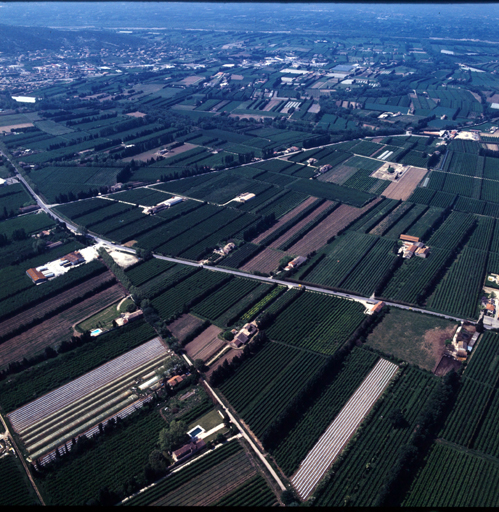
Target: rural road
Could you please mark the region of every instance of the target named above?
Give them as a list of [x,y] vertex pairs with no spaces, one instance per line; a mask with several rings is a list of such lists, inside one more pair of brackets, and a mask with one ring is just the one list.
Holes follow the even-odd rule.
[[[251,438],[241,426],[235,417],[225,405],[206,380],[202,379],[204,384],[210,391],[230,418],[231,422],[235,424],[243,436],[250,445],[277,483],[283,492],[286,488],[277,474],[261,452],[260,452]],[[187,356],[183,354],[184,357],[188,363],[188,364],[192,365],[192,363]]]
[[36,494],[42,505],[45,506],[45,503],[36,485],[29,469],[20,451],[15,442],[15,441],[11,435],[7,425],[4,419],[2,414],[0,414],[0,420],[4,428],[6,433],[8,434],[9,440],[16,453],[16,455],[21,462]]
[[[41,209],[53,218],[66,224],[68,228],[75,232],[80,232],[80,227],[67,221],[50,208],[30,186],[16,168],[16,175],[29,191]],[[211,266],[206,267],[206,269],[213,271],[228,273],[236,276],[243,277],[269,283],[275,283],[296,288],[303,286],[298,284],[282,280],[249,274],[235,270]],[[315,286],[306,285],[307,290],[350,299],[357,301],[367,301],[371,303],[377,302],[375,300],[360,296],[331,290]],[[461,322],[466,319],[459,318],[444,314],[423,309],[385,301],[385,303],[389,306],[431,315],[453,321]],[[99,243],[101,243],[130,254],[135,254],[137,250],[117,244],[116,244],[92,234],[86,235]],[[204,267],[200,263],[154,254],[155,258],[182,264],[199,267]],[[0,152],[12,165],[14,165],[10,158],[2,152]],[[333,143],[323,146],[325,147],[337,144]]]

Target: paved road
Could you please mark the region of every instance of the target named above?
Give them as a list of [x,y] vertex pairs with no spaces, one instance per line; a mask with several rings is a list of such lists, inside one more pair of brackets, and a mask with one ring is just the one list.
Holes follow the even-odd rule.
[[[79,232],[80,228],[63,218],[50,208],[34,191],[29,185],[21,174],[16,170],[16,175],[27,188],[42,210],[53,218],[65,223],[73,232]],[[281,284],[289,287],[293,287],[297,288],[303,286],[296,283],[292,283],[287,281],[249,274],[235,270],[226,269],[212,266],[208,266],[207,269],[214,271],[227,273],[238,276],[258,280],[264,282]],[[408,306],[392,302],[385,302],[387,305],[398,308],[423,313],[450,320],[460,322],[464,320],[460,318],[415,307]],[[366,297],[334,291],[319,287],[307,285],[305,289],[326,294],[352,299],[358,301],[367,301],[373,303],[374,301]],[[96,235],[87,235],[97,242],[131,254],[136,254],[136,250],[134,249],[110,242]],[[154,254],[155,258],[197,267],[203,267],[203,265],[198,263]],[[4,157],[12,163],[8,156],[0,152]]]
[[44,501],[34,481],[34,480],[21,452],[17,446],[3,417],[0,413],[0,420],[7,434],[8,434],[9,440],[24,468],[28,478],[29,479],[36,494],[41,504],[45,506]]

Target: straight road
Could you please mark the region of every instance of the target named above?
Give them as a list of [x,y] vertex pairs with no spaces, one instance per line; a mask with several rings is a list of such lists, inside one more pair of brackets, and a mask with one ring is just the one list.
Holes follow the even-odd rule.
[[[42,210],[55,219],[66,224],[68,228],[75,232],[79,232],[80,228],[60,216],[54,211],[36,194],[16,168],[16,176],[27,188]],[[208,266],[209,270],[227,273],[238,276],[257,280],[270,283],[275,283],[294,288],[302,287],[302,285],[282,280],[264,277],[233,270],[211,266]],[[402,309],[414,311],[458,322],[465,321],[463,319],[444,314],[391,302],[384,302],[389,306],[396,307]],[[355,295],[334,291],[319,287],[307,285],[306,288],[309,290],[350,299],[357,301],[365,301],[372,302],[372,299]],[[136,250],[131,248],[116,244],[95,235],[86,235],[97,242],[131,254],[136,254]],[[192,266],[203,267],[203,265],[198,263],[154,254],[154,257],[160,259]],[[12,165],[14,165],[8,156],[0,152]],[[336,144],[332,143],[324,146],[324,147]]]

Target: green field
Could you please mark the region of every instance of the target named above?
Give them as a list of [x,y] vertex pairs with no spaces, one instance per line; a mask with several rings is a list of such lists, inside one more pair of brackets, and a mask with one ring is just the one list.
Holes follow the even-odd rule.
[[452,338],[456,327],[456,323],[432,316],[412,312],[392,307],[367,338],[367,345],[371,347],[428,370],[432,371],[439,359],[445,344],[445,339]]

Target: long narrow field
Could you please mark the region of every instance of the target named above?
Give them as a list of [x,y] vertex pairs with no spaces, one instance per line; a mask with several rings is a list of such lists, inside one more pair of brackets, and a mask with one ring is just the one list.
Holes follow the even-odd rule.
[[287,253],[278,251],[270,248],[266,248],[254,257],[241,267],[241,270],[249,272],[258,271],[258,272],[269,273],[277,268],[281,259],[287,255]]
[[288,249],[289,254],[306,255],[317,250],[323,246],[334,236],[335,236],[366,211],[371,208],[382,199],[377,197],[375,200],[362,208],[358,208],[343,204],[339,206],[336,210],[308,233],[300,240]]
[[39,501],[29,483],[26,475],[20,463],[15,455],[9,454],[0,458],[0,504],[4,507],[19,506],[40,505]]
[[115,284],[53,317],[18,335],[11,338],[0,345],[0,368],[7,367],[12,361],[19,361],[26,357],[30,357],[49,346],[54,346],[62,341],[69,340],[73,334],[72,327],[78,320],[106,305],[111,304],[124,295],[121,285]]
[[291,481],[301,498],[306,499],[354,433],[372,406],[378,399],[397,370],[398,366],[382,358],[369,374],[329,427],[306,457]]
[[288,240],[310,222],[322,213],[328,208],[334,204],[333,202],[329,201],[325,201],[324,203],[314,210],[303,219],[300,221],[269,245],[270,248],[276,249]]
[[304,201],[292,210],[286,214],[273,226],[261,234],[252,241],[253,243],[258,244],[263,240],[301,212],[306,208],[315,202],[318,199],[314,197],[310,197]]
[[122,409],[138,398],[129,389],[137,378],[153,371],[169,353],[159,338],[155,338],[145,344],[136,348],[69,383],[10,413],[8,417],[14,429],[18,433],[32,457],[36,458],[59,444],[96,424],[104,418]]

